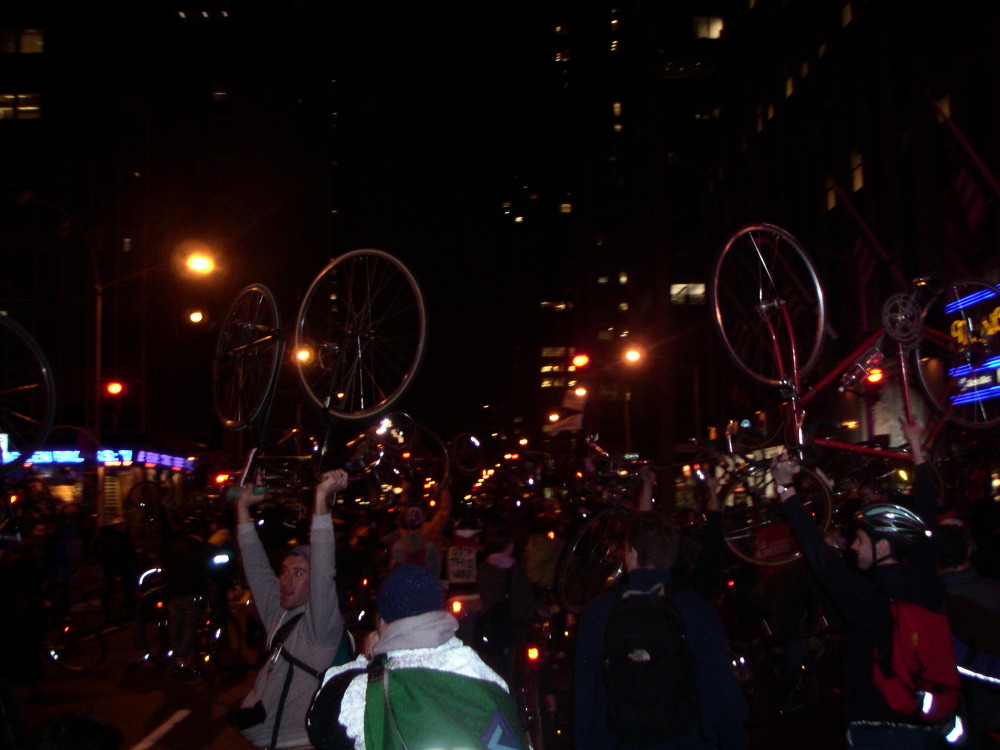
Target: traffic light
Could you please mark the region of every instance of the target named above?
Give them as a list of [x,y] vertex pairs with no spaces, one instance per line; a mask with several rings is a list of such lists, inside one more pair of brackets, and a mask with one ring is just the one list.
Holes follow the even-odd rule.
[[105,386],[105,392],[109,395],[115,397],[121,396],[126,391],[124,383],[115,380],[107,382]]

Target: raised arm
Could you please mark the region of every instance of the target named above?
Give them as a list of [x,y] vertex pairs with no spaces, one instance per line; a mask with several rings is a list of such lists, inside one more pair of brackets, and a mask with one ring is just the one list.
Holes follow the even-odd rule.
[[310,595],[306,607],[305,626],[313,639],[317,642],[327,639],[338,638],[343,624],[335,582],[335,554],[334,533],[330,509],[336,492],[346,488],[348,479],[347,474],[344,470],[326,471],[315,488],[310,539]]

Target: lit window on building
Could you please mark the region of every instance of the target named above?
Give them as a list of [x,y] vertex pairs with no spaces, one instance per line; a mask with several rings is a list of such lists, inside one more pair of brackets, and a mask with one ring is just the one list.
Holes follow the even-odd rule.
[[610,44],[610,51],[614,52],[617,51],[618,47],[618,41],[616,40],[612,40]]
[[614,131],[619,133],[623,131],[623,127],[621,123],[615,123],[613,127]]
[[540,387],[543,388],[548,388],[553,387],[553,381],[550,379],[543,379],[541,382]]
[[19,52],[23,54],[39,54],[43,52],[43,33],[41,29],[25,29],[20,33],[19,48]]
[[566,382],[564,378],[560,378],[552,381],[553,383],[553,387],[565,387]]
[[566,347],[543,347],[541,350],[541,358],[561,358],[566,356]]
[[620,271],[618,277],[619,284],[623,285],[627,284],[629,279],[626,271]]
[[597,332],[597,339],[607,341],[612,340],[613,336],[613,331],[603,329]]
[[850,24],[853,19],[852,5],[851,2],[847,2],[843,6],[841,14],[841,18],[842,26],[845,27]]
[[721,17],[709,16],[697,16],[693,18],[693,24],[695,37],[701,39],[720,39],[723,35],[723,20]]
[[568,50],[563,50],[555,54],[555,62],[566,62],[570,61],[570,54]]
[[540,304],[540,308],[544,310],[550,310],[558,312],[562,312],[565,311],[571,307],[570,303],[558,301],[542,301]]
[[809,75],[810,70],[809,61],[805,59],[802,63],[800,67],[800,78],[804,78]]
[[791,75],[786,79],[785,86],[785,98],[791,97],[794,92],[794,79]]
[[627,302],[621,302],[618,307],[620,311],[625,312],[629,311],[629,303]]
[[864,186],[863,163],[861,152],[855,151],[850,154],[851,157],[852,190],[856,192]]
[[837,205],[837,197],[835,187],[835,181],[831,176],[827,176],[825,183],[826,205],[827,210],[833,210]]
[[622,106],[621,102],[613,102],[613,115],[616,117],[621,117],[622,111]]
[[706,300],[706,293],[705,284],[701,283],[691,283],[689,284],[672,284],[670,288],[670,293],[671,303],[675,305],[704,305]]
[[610,22],[612,32],[615,33],[618,31],[619,20],[616,18],[612,18]]
[[221,89],[215,89],[212,93],[212,100],[216,102],[226,102],[228,99],[228,91]]
[[555,33],[558,35],[565,35],[569,33],[568,28],[562,25],[557,25],[555,28]]
[[602,285],[607,284],[609,280],[610,279],[606,276],[600,276],[597,280],[597,284]]
[[37,119],[41,117],[40,105],[41,95],[36,93],[32,94],[16,93],[18,94],[0,94],[0,120],[27,119]]
[[517,223],[523,223],[523,216],[517,216],[514,218],[514,222]]
[[568,214],[572,213],[572,203],[561,203],[559,207],[559,212],[564,214]]
[[767,105],[766,116],[767,120],[773,119],[775,115],[775,108],[773,103]]

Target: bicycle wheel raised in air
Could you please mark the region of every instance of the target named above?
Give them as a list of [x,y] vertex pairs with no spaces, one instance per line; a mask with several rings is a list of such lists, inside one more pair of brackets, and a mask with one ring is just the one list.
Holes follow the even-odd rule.
[[727,354],[737,367],[756,381],[769,386],[779,386],[805,374],[814,366],[820,354],[825,338],[825,305],[823,291],[811,260],[796,239],[784,229],[770,224],[754,224],[742,228],[729,237],[715,260],[710,291],[715,325]]
[[283,350],[280,315],[274,296],[268,288],[258,283],[243,288],[232,305],[220,332],[212,367],[213,401],[216,414],[223,426],[234,431],[245,429],[259,417],[272,395]]
[[915,348],[915,353],[918,385],[930,404],[952,424],[961,428],[975,430],[991,428],[1000,424],[1000,289],[980,281],[962,281],[946,287],[929,300],[923,311],[921,337]]
[[47,655],[54,664],[68,671],[79,672],[91,670],[102,664],[106,655],[106,646],[103,636],[97,631],[81,622],[63,621],[52,626],[46,636],[44,646]]
[[557,565],[555,584],[557,600],[565,612],[580,613],[588,602],[613,584],[623,571],[622,543],[628,511],[616,506],[611,506],[584,517],[573,531],[561,553]]
[[295,334],[295,359],[299,377],[305,391],[313,402],[332,416],[348,419],[365,418],[385,409],[398,399],[410,384],[422,357],[426,336],[424,300],[414,276],[400,261],[382,250],[354,250],[333,260],[313,281],[300,307]]
[[[801,553],[784,519],[776,497],[771,471],[762,471],[756,475],[728,483],[720,491],[723,508],[724,533],[727,545],[736,556],[755,565],[774,566],[789,562],[799,557]],[[804,469],[796,477],[795,485],[805,510],[822,532],[829,526],[832,513],[832,498],[825,480],[812,470]]]
[[5,314],[0,313],[0,446],[3,470],[25,462],[45,440],[52,426],[55,409],[55,391],[51,370],[44,354],[32,336]]

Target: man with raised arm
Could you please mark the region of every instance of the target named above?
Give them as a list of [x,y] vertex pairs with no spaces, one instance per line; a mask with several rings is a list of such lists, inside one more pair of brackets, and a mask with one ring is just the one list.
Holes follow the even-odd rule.
[[848,746],[873,750],[937,748],[941,735],[892,710],[874,683],[874,653],[891,654],[894,625],[890,602],[895,599],[913,602],[936,611],[940,604],[940,583],[937,575],[938,553],[931,535],[936,526],[937,509],[932,473],[922,447],[920,426],[901,420],[903,432],[909,443],[915,466],[914,490],[909,508],[887,503],[873,503],[854,513],[855,534],[850,548],[854,556],[854,566],[849,566],[836,549],[829,545],[805,509],[793,486],[800,469],[798,458],[784,453],[771,468],[781,507],[804,557],[845,621],[846,633],[843,649],[844,709]]
[[311,747],[306,731],[305,719],[311,700],[319,685],[318,677],[332,662],[344,632],[344,620],[340,609],[334,580],[335,568],[334,532],[329,509],[335,492],[347,486],[347,472],[339,470],[324,473],[315,489],[309,545],[299,545],[283,556],[276,576],[252,521],[250,507],[265,497],[254,493],[255,487],[251,482],[244,486],[237,502],[238,539],[245,573],[260,617],[268,634],[268,655],[251,691],[232,713],[233,721],[247,739],[259,748],[290,750]]

